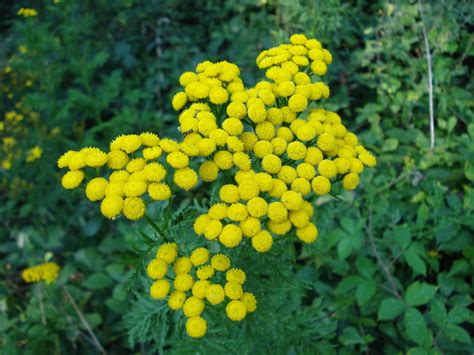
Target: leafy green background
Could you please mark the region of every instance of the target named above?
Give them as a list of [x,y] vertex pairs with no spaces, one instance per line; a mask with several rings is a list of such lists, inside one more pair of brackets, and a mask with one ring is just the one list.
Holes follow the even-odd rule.
[[[268,0],[216,1],[152,0],[64,1],[3,2],[0,6],[0,83],[1,87],[0,118],[15,108],[16,102],[40,115],[36,122],[24,121],[25,129],[18,131],[17,152],[11,170],[0,169],[0,344],[2,354],[45,353],[99,353],[99,349],[77,314],[83,314],[101,345],[110,353],[223,353],[305,353],[469,354],[474,351],[471,337],[474,320],[472,309],[474,251],[473,236],[474,182],[473,59],[473,6],[467,1],[404,1]],[[192,340],[185,335],[182,316],[148,298],[144,268],[160,239],[148,225],[105,221],[78,190],[72,193],[61,189],[55,161],[63,151],[93,144],[103,148],[118,134],[149,130],[176,137],[178,133],[169,99],[176,91],[178,75],[204,59],[227,59],[240,65],[246,84],[252,85],[260,75],[253,60],[259,51],[286,40],[295,31],[319,38],[335,57],[327,78],[333,96],[322,105],[339,112],[350,129],[359,132],[361,140],[378,156],[379,166],[363,174],[362,185],[356,192],[315,200],[320,237],[315,245],[302,247],[287,240],[262,258],[251,253],[238,259],[249,273],[248,288],[254,290],[259,300],[259,310],[239,325],[226,320],[221,309],[209,310],[210,326],[205,340]],[[172,239],[185,234],[193,218],[212,197],[204,190],[178,201],[169,232]],[[25,285],[19,274],[27,266],[53,259],[64,267],[58,282],[53,286]],[[434,83],[435,148],[430,149],[427,53],[423,29],[431,51]],[[25,163],[26,151],[37,144],[45,150],[42,157],[33,163]],[[15,15],[21,5],[36,8],[38,17],[26,18]],[[190,248],[195,239],[179,239]]]

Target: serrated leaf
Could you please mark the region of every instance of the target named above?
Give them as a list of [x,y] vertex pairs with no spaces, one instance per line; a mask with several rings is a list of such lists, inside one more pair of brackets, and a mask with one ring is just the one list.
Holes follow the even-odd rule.
[[376,284],[374,280],[365,280],[359,284],[356,290],[356,299],[359,305],[361,305],[365,303],[375,294],[376,288]]
[[468,344],[471,344],[471,338],[469,334],[466,330],[459,326],[451,324],[449,324],[444,330],[445,334],[449,339],[453,341],[457,341]]
[[399,315],[402,314],[405,308],[405,304],[402,300],[394,298],[388,298],[381,301],[379,309],[378,314],[378,320],[391,320],[395,318]]
[[92,290],[98,290],[106,288],[112,285],[112,279],[106,275],[102,273],[95,273],[90,276],[83,281],[82,284],[83,286]]
[[338,257],[341,261],[345,259],[351,254],[353,249],[352,242],[349,236],[340,241],[337,248]]
[[462,307],[455,307],[449,311],[448,316],[448,321],[453,324],[458,324],[462,323],[466,321],[470,318],[471,311],[469,309]]
[[430,317],[434,323],[440,327],[444,326],[445,323],[447,319],[447,312],[444,303],[437,299],[433,299],[430,306],[430,311],[429,313]]
[[425,321],[423,316],[419,310],[415,308],[408,308],[405,312],[404,320],[404,324],[407,337],[411,340],[420,345],[424,342],[425,339],[428,335],[428,329]]
[[420,283],[418,280],[409,286],[406,291],[405,296],[405,300],[408,305],[413,306],[418,306],[423,305],[429,302],[433,297],[437,291],[438,287],[424,283]]
[[410,247],[403,255],[404,259],[413,271],[416,274],[420,274],[424,276],[426,275],[426,267],[425,263],[417,253],[414,248]]

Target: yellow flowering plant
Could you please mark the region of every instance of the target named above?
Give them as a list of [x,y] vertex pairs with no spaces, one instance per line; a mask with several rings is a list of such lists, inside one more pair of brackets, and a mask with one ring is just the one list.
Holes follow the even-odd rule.
[[[227,61],[199,63],[194,70],[183,73],[178,80],[182,89],[172,97],[172,106],[179,113],[177,121],[181,139],[170,139],[151,132],[122,135],[113,140],[106,151],[93,146],[65,153],[58,159],[58,168],[67,169],[60,182],[65,189],[84,187],[86,198],[100,204],[100,212],[108,219],[124,217],[133,221],[145,218],[166,243],[159,246],[156,256],[147,266],[148,277],[153,281],[150,287],[151,298],[159,300],[166,299],[170,310],[182,310],[187,319],[186,329],[189,336],[199,338],[207,333],[207,320],[201,316],[206,303],[217,305],[226,297],[230,300],[225,308],[226,317],[234,321],[243,320],[247,314],[256,310],[257,299],[251,292],[244,292],[245,271],[233,268],[225,274],[227,282],[223,283],[222,273],[235,262],[248,253],[266,254],[277,243],[294,244],[293,239],[309,245],[318,239],[318,230],[315,223],[315,198],[343,189],[350,191],[358,187],[363,169],[376,166],[376,159],[345,126],[337,113],[323,109],[319,103],[330,96],[330,88],[321,80],[332,61],[332,55],[319,41],[295,33],[288,43],[261,52],[256,59],[257,66],[265,72],[265,78],[249,88],[244,86],[238,66]],[[213,204],[205,204],[203,211],[196,216],[193,225],[196,242],[203,246],[190,252],[189,256],[181,256],[181,249],[189,251],[190,246],[178,237],[171,239],[168,232],[169,224],[161,218],[154,219],[147,214],[154,202],[167,201],[169,212],[173,207],[171,199],[181,193],[195,190],[204,185],[211,186]],[[209,250],[218,252],[211,259]]]

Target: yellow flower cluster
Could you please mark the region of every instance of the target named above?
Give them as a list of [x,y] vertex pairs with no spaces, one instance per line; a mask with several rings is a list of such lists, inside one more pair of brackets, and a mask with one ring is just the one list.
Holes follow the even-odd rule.
[[[85,176],[84,169],[106,166],[114,171],[106,177],[97,177],[86,183],[86,196],[93,201],[101,201],[101,211],[107,218],[114,218],[121,213],[133,221],[144,216],[147,202],[169,199],[178,188],[187,191],[196,187],[199,182],[217,182],[219,199],[193,222],[194,232],[208,241],[217,241],[227,248],[234,248],[242,244],[250,244],[259,254],[271,250],[275,237],[293,234],[304,243],[312,243],[317,239],[318,229],[313,222],[314,208],[311,202],[315,197],[328,194],[336,183],[348,191],[357,188],[363,169],[376,166],[376,159],[345,126],[337,113],[310,106],[330,96],[329,86],[317,79],[325,74],[333,56],[316,40],[295,33],[289,43],[263,51],[257,58],[257,66],[265,71],[265,79],[250,88],[244,88],[237,65],[225,61],[214,63],[207,61],[198,64],[193,72],[185,72],[178,78],[183,90],[174,95],[171,106],[179,113],[178,124],[183,137],[179,142],[150,133],[120,136],[111,143],[108,153],[94,147],[67,152],[58,161],[58,167],[70,169],[63,177],[62,184],[67,189],[78,188]],[[191,337],[203,337],[208,325],[201,316],[206,301],[212,304],[221,303],[227,297],[231,300],[226,307],[226,316],[235,321],[241,320],[256,307],[255,297],[241,288],[246,276],[242,270],[230,269],[230,261],[223,253],[210,257],[206,248],[198,248],[188,257],[178,257],[177,244],[170,243],[160,246],[156,258],[147,266],[148,275],[155,280],[150,290],[151,296],[158,299],[167,297],[170,309],[182,309],[188,319],[186,329]],[[211,278],[218,272],[226,272],[226,284],[211,283]]]
[[44,281],[49,284],[55,282],[59,274],[60,268],[56,263],[52,262],[48,262],[31,267],[27,268],[28,269],[23,270],[22,275],[23,280],[28,283]]
[[[243,287],[246,280],[246,273],[236,268],[231,268],[231,263],[228,257],[222,254],[211,255],[207,249],[202,247],[194,249],[189,257],[179,255],[177,243],[165,243],[160,246],[155,257],[147,266],[147,274],[153,281],[150,290],[151,297],[155,299],[167,299],[168,307],[175,311],[182,310],[187,319],[186,326],[187,333],[194,338],[203,337],[207,331],[207,321],[201,317],[206,304],[213,305],[221,304],[227,297],[229,301],[226,306],[226,313],[228,318],[234,321],[242,321],[248,313],[255,312],[257,305],[255,297],[252,293],[244,291]],[[226,283],[222,286],[219,282],[225,272]]]
[[29,8],[20,8],[16,14],[25,17],[33,17],[37,16],[37,12],[35,9]]

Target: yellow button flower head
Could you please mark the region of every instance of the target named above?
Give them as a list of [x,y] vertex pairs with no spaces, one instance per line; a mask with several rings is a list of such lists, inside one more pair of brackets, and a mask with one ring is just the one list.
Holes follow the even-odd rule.
[[246,317],[247,311],[245,304],[241,301],[235,300],[231,300],[226,307],[226,313],[229,319],[233,320],[234,321],[240,321],[244,319]]
[[194,266],[199,266],[205,264],[209,259],[209,253],[208,249],[202,247],[196,249],[191,253],[190,260]]
[[169,292],[170,288],[170,283],[166,280],[163,279],[155,281],[151,286],[150,289],[150,294],[152,298],[157,299],[162,299],[166,297]]
[[168,306],[173,310],[177,310],[182,308],[184,303],[186,299],[186,295],[184,292],[175,290],[170,295],[168,299]]
[[117,195],[112,195],[104,198],[101,203],[100,210],[102,214],[106,217],[110,219],[112,219],[116,217],[121,213],[124,201],[123,201],[122,197],[121,197]]
[[213,268],[219,271],[226,271],[230,266],[230,261],[228,257],[226,255],[222,254],[215,254],[211,259],[211,264]]
[[174,263],[173,267],[175,274],[186,274],[190,272],[193,266],[192,262],[191,261],[188,257],[178,257]]
[[212,305],[216,305],[222,303],[225,297],[225,293],[224,289],[221,285],[217,284],[213,284],[208,287],[208,288],[206,292],[206,298]]
[[210,281],[208,280],[199,280],[195,282],[192,288],[192,295],[198,298],[203,299],[206,297],[207,290],[210,285]]
[[206,334],[207,330],[207,323],[203,318],[199,317],[192,317],[187,320],[186,325],[186,330],[189,336],[193,338],[200,338],[204,336]]
[[158,249],[156,254],[156,258],[164,260],[165,262],[169,264],[173,262],[176,258],[178,253],[178,247],[176,243],[166,243],[161,245]]
[[72,171],[68,171],[62,178],[62,182],[61,180],[62,186],[66,189],[74,189],[78,187],[80,185],[84,178],[84,172],[81,170],[70,170]]
[[164,261],[161,259],[154,259],[148,264],[147,269],[147,275],[152,279],[160,279],[164,277],[166,273],[168,268],[168,264]]
[[244,271],[240,269],[236,268],[232,268],[226,272],[226,281],[236,283],[242,285],[245,283],[246,279],[246,275]]
[[188,298],[187,298],[183,306],[183,312],[186,317],[194,317],[198,316],[203,312],[204,308],[204,304],[203,300],[197,297],[193,296]]
[[255,297],[252,293],[248,292],[245,292],[242,296],[240,300],[245,306],[248,314],[249,313],[253,313],[257,308],[257,302]]
[[193,287],[194,281],[192,276],[188,274],[178,274],[175,278],[174,282],[174,286],[176,290],[182,291],[184,292],[189,290]]
[[137,197],[129,197],[125,199],[123,206],[123,211],[122,211],[125,217],[129,219],[134,221],[139,219],[144,215],[145,211],[145,204],[143,200],[141,198]]
[[273,244],[273,239],[271,235],[268,231],[264,230],[263,230],[259,232],[253,237],[252,238],[252,245],[255,250],[260,253],[262,253],[266,252],[270,250]]
[[28,283],[44,281],[49,284],[54,283],[59,275],[60,268],[57,263],[52,262],[48,262],[24,269],[22,273],[22,279]]
[[242,230],[237,226],[233,224],[229,224],[224,226],[219,237],[219,241],[225,246],[229,248],[233,248],[239,245],[242,239]]

